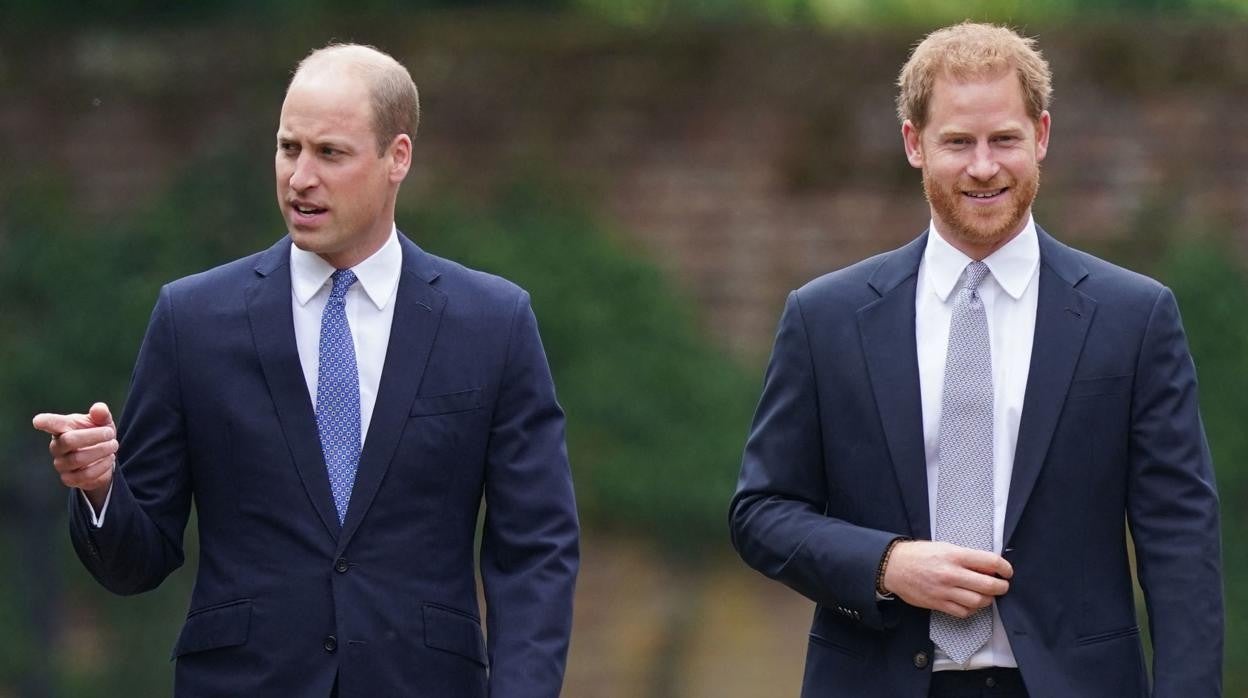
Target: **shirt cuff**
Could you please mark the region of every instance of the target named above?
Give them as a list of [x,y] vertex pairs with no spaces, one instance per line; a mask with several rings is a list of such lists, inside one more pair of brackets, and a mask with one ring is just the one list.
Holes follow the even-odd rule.
[[93,527],[97,529],[102,528],[109,503],[111,501],[112,485],[110,482],[110,487],[99,512],[97,513],[86,494],[81,490],[78,491],[91,514],[91,523]]

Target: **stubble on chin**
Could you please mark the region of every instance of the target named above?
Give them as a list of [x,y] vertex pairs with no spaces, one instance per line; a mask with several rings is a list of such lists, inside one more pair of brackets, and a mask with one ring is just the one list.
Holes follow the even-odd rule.
[[943,187],[923,169],[923,187],[926,198],[940,221],[948,230],[941,231],[978,248],[993,248],[1019,231],[1038,192],[1039,174],[1010,183],[1007,214],[1003,216],[978,216],[963,206],[961,191],[955,185],[949,188]]

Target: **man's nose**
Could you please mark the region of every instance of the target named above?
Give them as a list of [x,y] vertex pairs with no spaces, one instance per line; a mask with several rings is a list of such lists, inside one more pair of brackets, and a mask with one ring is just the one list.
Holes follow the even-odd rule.
[[319,180],[317,174],[314,160],[305,153],[300,153],[295,161],[288,182],[289,186],[296,191],[304,191],[316,185]]
[[995,177],[1000,168],[994,157],[990,144],[985,142],[977,145],[974,152],[972,160],[967,169],[967,175],[979,181],[987,181]]

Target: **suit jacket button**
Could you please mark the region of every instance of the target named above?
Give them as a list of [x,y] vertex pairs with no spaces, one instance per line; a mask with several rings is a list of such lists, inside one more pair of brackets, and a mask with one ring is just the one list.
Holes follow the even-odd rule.
[[339,573],[344,573],[348,571],[349,567],[348,562],[343,558],[339,558],[335,563],[334,570]]
[[334,635],[330,635],[325,638],[323,645],[325,651],[329,653],[334,653],[337,648],[337,640]]
[[929,662],[929,657],[928,653],[924,651],[920,651],[915,654],[913,658],[913,663],[916,668],[921,669],[926,668]]

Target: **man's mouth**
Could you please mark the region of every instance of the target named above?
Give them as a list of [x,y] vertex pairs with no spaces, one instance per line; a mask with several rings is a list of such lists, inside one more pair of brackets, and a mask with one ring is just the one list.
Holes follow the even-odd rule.
[[328,209],[308,203],[300,202],[291,202],[290,205],[295,213],[302,216],[315,216],[326,212]]
[[963,195],[976,200],[992,200],[1008,191],[1008,187],[990,190],[976,191],[962,191]]

